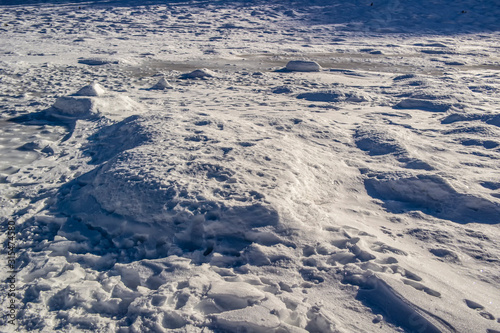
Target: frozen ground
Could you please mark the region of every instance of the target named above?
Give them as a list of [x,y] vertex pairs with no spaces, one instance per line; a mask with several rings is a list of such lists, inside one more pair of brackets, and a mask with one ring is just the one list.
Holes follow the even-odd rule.
[[[9,267],[9,222],[15,221],[15,284],[7,268],[1,271],[1,332],[76,332],[500,332],[500,109],[499,5],[492,1],[456,1],[446,6],[431,0],[408,5],[398,1],[338,1],[282,4],[238,2],[149,2],[141,6],[122,1],[69,3],[64,1],[16,6],[15,1],[0,1],[0,154],[2,267]],[[16,324],[9,323],[10,304],[15,304]],[[8,291],[13,283],[16,289],[14,298]]]

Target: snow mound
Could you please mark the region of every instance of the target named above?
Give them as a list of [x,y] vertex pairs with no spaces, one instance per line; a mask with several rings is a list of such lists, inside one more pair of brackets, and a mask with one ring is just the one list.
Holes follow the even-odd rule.
[[267,308],[263,306],[257,305],[252,307],[243,309],[226,312],[212,317],[215,319],[215,326],[229,331],[236,332],[242,331],[243,328],[245,332],[271,332],[276,330],[280,325],[280,319]]
[[286,70],[290,71],[301,72],[318,72],[321,70],[321,66],[316,62],[315,61],[293,60],[294,61],[289,61],[286,66]]
[[266,296],[263,292],[244,283],[240,282],[227,283],[221,282],[217,282],[212,284],[207,296],[212,299],[217,303],[225,306],[227,310],[231,309],[232,310],[244,308],[257,302],[264,299]]
[[433,112],[445,112],[449,110],[451,106],[450,104],[442,101],[436,100],[429,100],[423,99],[409,98],[401,101],[395,105],[395,108],[404,109],[416,109]]
[[78,60],[78,63],[93,66],[100,66],[108,64],[117,64],[120,62],[117,60],[102,58],[86,58]]
[[81,177],[73,184],[69,185],[73,194],[60,202],[59,209],[68,213],[79,215],[87,225],[102,230],[113,239],[115,246],[123,251],[119,260],[134,260],[144,258],[156,258],[169,254],[193,253],[194,260],[223,260],[219,256],[239,256],[227,259],[240,261],[239,252],[254,242],[267,242],[267,238],[261,236],[260,228],[273,228],[279,224],[279,215],[255,187],[236,181],[242,177],[239,170],[246,169],[233,160],[221,161],[215,157],[191,156],[191,150],[201,143],[214,145],[216,141],[204,136],[187,137],[171,128],[154,126],[159,120],[153,115],[147,117],[139,116],[127,119],[101,135],[101,139],[116,136],[108,147],[110,152],[96,156],[94,163],[110,158],[100,167]]
[[293,92],[293,91],[290,87],[286,86],[279,86],[272,89],[272,93],[277,94],[289,94]]
[[198,79],[196,78],[202,79],[214,77],[217,75],[212,71],[207,69],[198,69],[188,73],[183,74],[179,77],[182,79]]
[[162,77],[156,84],[149,89],[153,90],[158,90],[171,89],[173,88],[171,84],[163,77]]
[[308,101],[317,102],[331,102],[335,103],[340,102],[357,103],[361,103],[370,101],[371,99],[368,95],[363,92],[355,91],[329,90],[324,91],[317,91],[301,93],[296,96],[299,99],[303,99]]
[[58,98],[48,113],[52,116],[65,118],[88,118],[100,116],[106,116],[112,118],[123,118],[132,114],[142,112],[142,107],[137,103],[128,97],[106,91],[102,86],[95,82],[80,89],[74,94]]
[[321,102],[338,102],[342,101],[344,96],[341,92],[331,91],[321,91],[317,92],[310,92],[302,93],[298,95],[297,96],[298,99],[304,99],[308,101]]

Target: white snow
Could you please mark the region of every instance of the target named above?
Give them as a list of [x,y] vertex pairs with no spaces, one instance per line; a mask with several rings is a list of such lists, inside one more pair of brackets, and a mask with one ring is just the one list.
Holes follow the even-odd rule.
[[0,195],[1,250],[0,332],[369,332],[500,332],[500,242],[500,60],[498,56],[500,7],[493,1],[374,1],[248,2],[210,1],[168,2],[152,0],[141,4],[122,0],[86,2],[0,0]]
[[154,90],[158,90],[171,89],[173,88],[171,84],[163,77],[154,85],[150,89]]
[[80,89],[80,90],[73,95],[77,96],[104,96],[106,93],[105,89],[98,83],[97,82],[93,82],[93,83]]

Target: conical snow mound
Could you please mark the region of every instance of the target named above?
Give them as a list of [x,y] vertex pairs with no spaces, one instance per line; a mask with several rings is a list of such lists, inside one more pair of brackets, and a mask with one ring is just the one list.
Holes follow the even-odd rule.
[[98,83],[97,82],[93,82],[93,83],[82,88],[77,92],[73,95],[76,96],[102,96],[106,94],[106,90]]
[[157,90],[172,89],[172,87],[170,83],[163,77],[152,87],[150,88],[153,90]]

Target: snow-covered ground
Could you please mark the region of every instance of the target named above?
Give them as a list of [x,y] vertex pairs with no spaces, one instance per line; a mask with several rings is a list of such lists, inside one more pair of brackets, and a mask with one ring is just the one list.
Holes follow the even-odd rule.
[[451,4],[428,0],[408,4],[402,1],[210,2],[151,1],[138,5],[131,1],[17,3],[0,0],[0,120],[1,284],[0,332],[71,332],[500,332],[500,5],[495,1],[456,0]]

